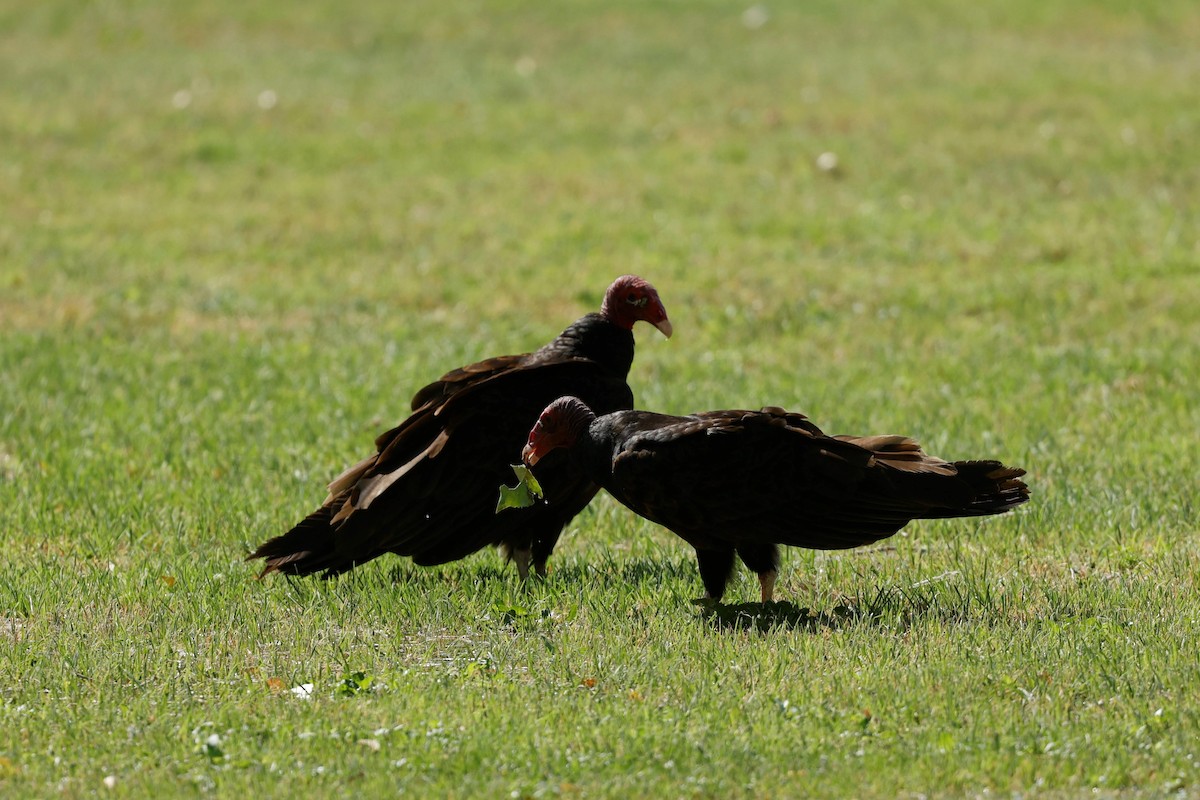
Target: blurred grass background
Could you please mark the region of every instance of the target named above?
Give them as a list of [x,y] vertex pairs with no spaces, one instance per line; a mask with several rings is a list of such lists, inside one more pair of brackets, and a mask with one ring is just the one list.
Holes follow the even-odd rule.
[[[466,668],[452,659],[409,677],[411,650],[494,636],[484,671],[563,662],[643,668],[644,625],[695,656],[629,690],[678,699],[692,691],[710,749],[690,777],[618,758],[591,767],[568,758],[579,709],[550,683],[523,677],[495,694],[511,753],[480,732],[472,760],[431,758],[415,787],[453,793],[615,794],[635,786],[681,795],[866,794],[1103,789],[1187,791],[1196,775],[1186,742],[1200,727],[1183,705],[1169,727],[1152,711],[1195,695],[1194,658],[1178,644],[1195,633],[1200,226],[1196,141],[1200,140],[1200,11],[1190,2],[765,4],[586,2],[540,3],[8,2],[0,4],[0,494],[7,561],[0,576],[0,788],[85,795],[140,760],[162,760],[139,784],[147,794],[181,778],[200,790],[269,792],[293,733],[343,713],[318,704],[283,713],[261,681],[368,670],[389,687],[350,717],[407,719],[413,694],[444,703]],[[631,380],[641,407],[672,412],[775,403],[806,412],[827,431],[910,433],[945,458],[997,457],[1030,469],[1034,503],[1002,521],[924,524],[865,558],[790,553],[778,592],[811,611],[810,622],[724,636],[700,623],[686,600],[701,593],[686,547],[602,499],[565,536],[550,583],[526,599],[490,553],[433,571],[386,559],[359,578],[317,587],[251,583],[240,554],[310,511],[325,483],[403,413],[414,389],[462,362],[534,348],[597,303],[612,277],[639,272],[658,287],[678,332],[669,343],[643,330]],[[1065,711],[1061,723],[1103,753],[1090,764],[1038,766],[1039,728],[1028,716],[996,717],[973,681],[1019,674],[1037,660],[1073,676],[1086,703],[1123,695],[1129,706],[1113,721]],[[859,692],[929,698],[927,679],[949,688],[924,721],[895,723],[864,784],[830,720],[861,712],[836,679],[866,652],[895,646],[908,655],[862,668]],[[223,683],[218,717],[266,714],[259,751],[237,763],[195,755],[214,673]],[[836,711],[764,742],[738,722],[759,698],[783,698],[802,674]],[[327,777],[302,769],[277,791],[390,786],[396,778],[326,742]],[[136,724],[151,730],[135,747],[81,753],[64,767],[60,733]],[[654,750],[679,731],[618,709],[605,723]],[[705,693],[714,664],[739,664],[764,676],[746,695]],[[157,637],[218,637],[208,666],[147,645]],[[1022,641],[1034,642],[980,677],[969,648]],[[240,655],[268,632],[286,644],[260,675]],[[842,608],[865,609],[835,646],[811,633]],[[939,712],[981,722],[949,745]],[[142,708],[147,685],[167,690],[170,713]],[[1088,647],[1065,655],[1055,645],[1076,622]],[[359,632],[333,645],[320,632],[331,617]],[[1132,732],[1158,724],[1163,744],[1141,751]],[[1089,687],[1097,675],[1128,676],[1121,692]],[[941,748],[961,761],[952,771],[930,754]],[[526,621],[567,618],[550,632]],[[754,595],[746,575],[730,599]],[[784,763],[799,741],[808,760]]]

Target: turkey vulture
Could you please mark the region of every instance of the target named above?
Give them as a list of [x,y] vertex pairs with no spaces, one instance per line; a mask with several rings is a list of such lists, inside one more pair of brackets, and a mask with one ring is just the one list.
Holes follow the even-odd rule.
[[768,406],[760,411],[717,410],[680,417],[629,409],[598,416],[579,398],[563,397],[548,405],[531,431],[522,458],[531,466],[565,448],[572,464],[633,511],[672,530],[696,549],[699,570],[708,596],[719,601],[733,570],[735,553],[758,575],[764,604],[772,599],[780,544],[817,549],[848,549],[893,535],[911,520],[999,514],[1028,500],[1029,490],[1019,478],[1026,473],[993,460],[947,462],[922,452],[916,441],[902,436],[827,436],[803,415]]
[[533,353],[496,357],[454,370],[417,392],[411,401],[412,415],[375,440],[376,453],[350,467],[328,485],[329,494],[322,506],[286,533],[262,544],[247,559],[265,558],[263,575],[275,571],[301,576],[322,571],[326,578],[390,552],[412,557],[418,565],[434,565],[462,558],[488,545],[499,545],[525,578],[531,559],[541,575],[564,525],[587,505],[598,489],[586,475],[570,468],[565,454],[533,473],[556,500],[496,515],[497,490],[542,408],[562,394],[576,394],[605,412],[633,407],[633,395],[625,380],[634,358],[633,324],[642,319],[669,337],[673,329],[654,286],[637,276],[619,277],[607,290],[599,313],[589,313],[565,329],[559,336]]

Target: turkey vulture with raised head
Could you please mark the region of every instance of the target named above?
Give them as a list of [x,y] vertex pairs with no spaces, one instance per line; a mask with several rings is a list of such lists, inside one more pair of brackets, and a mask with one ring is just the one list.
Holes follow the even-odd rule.
[[771,407],[756,411],[732,410],[709,411],[681,417],[630,409],[598,416],[581,399],[564,396],[547,407],[531,431],[522,457],[531,466],[566,450],[571,464],[633,511],[672,530],[695,548],[700,573],[708,596],[719,601],[733,570],[735,552],[759,578],[764,603],[771,601],[778,563],[778,544],[826,550],[851,548],[891,536],[911,520],[998,514],[1026,501],[1030,491],[1020,479],[1025,471],[992,460],[947,462],[922,452],[914,440],[900,436],[827,436],[803,415]]
[[587,505],[598,489],[587,476],[570,467],[564,453],[533,471],[554,501],[496,515],[497,491],[543,407],[561,395],[574,393],[605,412],[633,407],[633,395],[625,380],[634,356],[633,324],[648,321],[669,338],[673,330],[655,288],[636,275],[619,277],[607,290],[599,313],[588,313],[534,353],[496,357],[452,371],[417,392],[411,401],[412,415],[376,439],[376,453],[347,469],[329,484],[329,494],[322,506],[286,533],[262,544],[247,559],[265,558],[264,575],[272,571],[301,575],[323,572],[325,578],[351,569],[388,552],[411,557],[418,565],[434,565],[462,558],[488,545],[500,545],[525,578],[531,559],[540,575],[565,524]]

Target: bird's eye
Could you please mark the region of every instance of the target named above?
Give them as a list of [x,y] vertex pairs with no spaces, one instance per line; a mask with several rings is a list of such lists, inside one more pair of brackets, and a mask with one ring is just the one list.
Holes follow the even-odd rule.
[[626,301],[627,303],[636,307],[644,307],[648,302],[649,297],[643,296],[639,297],[636,293],[630,293],[627,297]]

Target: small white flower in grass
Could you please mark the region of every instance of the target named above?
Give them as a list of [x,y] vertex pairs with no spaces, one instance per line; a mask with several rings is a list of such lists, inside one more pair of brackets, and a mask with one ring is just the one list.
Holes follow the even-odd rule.
[[754,5],[744,10],[741,17],[742,23],[747,29],[755,30],[764,26],[769,19],[769,13],[765,6],[761,5]]
[[266,110],[272,109],[277,105],[278,99],[276,92],[272,90],[268,89],[260,92],[257,98],[257,103],[260,108]]
[[173,94],[171,102],[173,107],[181,110],[187,108],[192,102],[192,93],[186,89],[182,89],[177,91]]
[[296,698],[307,700],[313,697],[314,684],[310,683],[305,683],[292,688],[290,691]]
[[225,754],[221,747],[222,740],[219,734],[214,733],[207,736],[200,748],[200,753],[214,763],[225,759]]
[[527,78],[531,77],[536,71],[538,66],[536,60],[530,56],[526,55],[519,58],[515,63],[514,68],[517,74],[522,77]]
[[359,739],[357,743],[364,746],[373,751],[376,752],[380,751],[381,745],[377,739]]
[[117,783],[117,779],[115,775],[109,775],[103,778],[103,784],[106,788],[111,789],[115,787]]
[[818,169],[824,172],[830,173],[836,171],[839,166],[839,161],[838,157],[835,153],[827,151],[820,154],[817,158],[815,163]]

